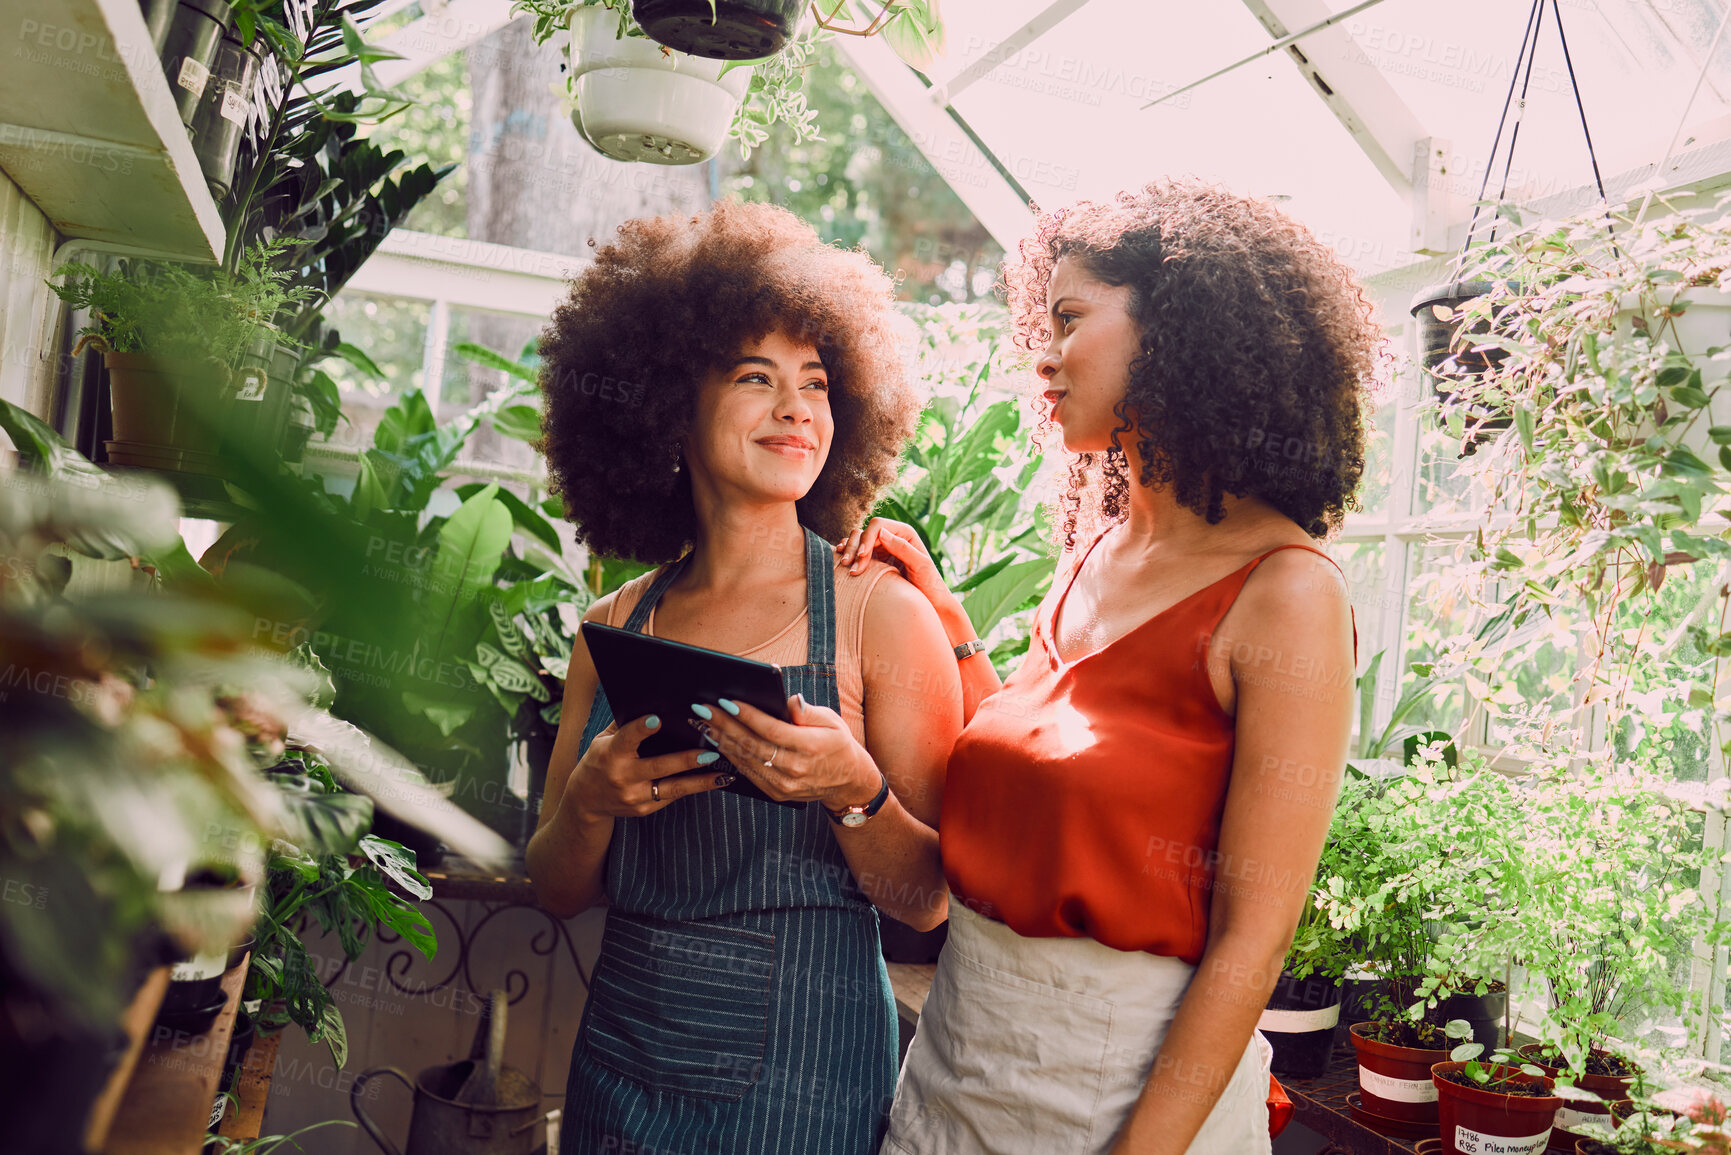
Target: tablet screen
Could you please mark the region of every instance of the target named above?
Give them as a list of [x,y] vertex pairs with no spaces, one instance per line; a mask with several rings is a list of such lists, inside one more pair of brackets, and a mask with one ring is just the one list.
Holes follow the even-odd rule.
[[[640,745],[639,751],[644,757],[705,747],[700,735],[687,723],[694,703],[712,704],[722,697],[749,704],[783,721],[788,721],[785,684],[778,666],[585,620],[580,628],[616,721],[622,724],[652,713],[663,719],[663,726]],[[742,773],[733,784],[722,789],[774,802]],[[709,775],[732,768],[726,759],[695,772]],[[780,802],[789,807],[804,807],[806,802]]]

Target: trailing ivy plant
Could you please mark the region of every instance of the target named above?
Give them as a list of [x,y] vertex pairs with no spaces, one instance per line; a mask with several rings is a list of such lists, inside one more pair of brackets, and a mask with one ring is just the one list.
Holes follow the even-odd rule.
[[[1542,1029],[1575,1065],[1589,1047],[1617,1043],[1682,1011],[1679,1033],[1713,1017],[1690,1005],[1673,976],[1696,943],[1726,942],[1715,895],[1702,888],[1722,867],[1702,844],[1703,813],[1726,808],[1725,781],[1708,783],[1711,748],[1725,749],[1726,704],[1715,700],[1721,662],[1731,651],[1723,574],[1731,553],[1731,424],[1722,424],[1731,352],[1731,322],[1697,340],[1699,309],[1731,318],[1731,225],[1719,218],[1725,203],[1703,211],[1655,201],[1635,213],[1594,213],[1525,225],[1474,252],[1464,276],[1496,282],[1493,292],[1461,308],[1462,342],[1495,354],[1488,372],[1456,382],[1459,392],[1439,413],[1443,425],[1465,448],[1457,473],[1485,520],[1457,557],[1448,590],[1510,623],[1495,639],[1456,639],[1437,671],[1466,679],[1498,751],[1527,763],[1531,781],[1513,826],[1528,883],[1524,903],[1507,922],[1511,955],[1547,980],[1549,1007]],[[1563,675],[1536,681],[1533,672],[1560,668]]]

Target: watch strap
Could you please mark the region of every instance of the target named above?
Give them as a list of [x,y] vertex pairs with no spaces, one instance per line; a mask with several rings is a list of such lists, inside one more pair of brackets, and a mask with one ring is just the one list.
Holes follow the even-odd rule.
[[886,777],[880,769],[882,784],[878,793],[867,804],[844,807],[839,810],[834,810],[824,807],[826,813],[834,824],[843,825],[843,818],[850,814],[860,814],[867,818],[875,816],[887,802],[891,791]]
[[958,661],[963,660],[986,649],[986,643],[977,637],[955,647],[953,651]]

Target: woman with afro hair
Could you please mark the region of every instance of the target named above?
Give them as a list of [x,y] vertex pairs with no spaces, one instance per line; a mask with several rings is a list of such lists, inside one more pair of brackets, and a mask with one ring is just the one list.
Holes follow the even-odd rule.
[[[902,1072],[884,1152],[930,1155],[1111,1152],[1115,1155],[1247,1155],[1270,1151],[1267,1044],[1254,1029],[1282,968],[1329,826],[1351,725],[1355,635],[1344,579],[1312,542],[1338,526],[1364,468],[1361,398],[1377,364],[1381,339],[1361,292],[1335,254],[1270,205],[1189,181],[1161,183],[1043,217],[1006,277],[1020,344],[1034,356],[1047,413],[1073,463],[1058,525],[1059,567],[1023,663],[1002,686],[987,661],[960,661],[968,723],[949,759],[941,816],[941,854],[951,894],[949,938]],[[907,526],[877,519],[841,547],[846,562],[893,558],[934,605],[952,641],[972,638],[972,625]]]
[[[919,405],[904,369],[904,320],[893,309],[891,280],[863,254],[825,245],[792,214],[772,206],[723,202],[700,216],[633,220],[580,272],[542,337],[543,453],[578,537],[594,553],[658,566],[591,605],[584,619],[781,665],[791,723],[727,700],[691,703],[689,717],[614,718],[583,641],[575,642],[542,811],[526,857],[541,905],[562,918],[607,901],[603,941],[574,1048],[562,1125],[561,1152],[868,1154],[880,1143],[896,1074],[897,1024],[879,941],[878,910],[925,929],[947,916],[935,827],[945,759],[961,725],[960,678],[934,609],[890,564],[842,568],[832,547],[865,518],[915,426]],[[638,744],[662,727],[690,727],[702,737],[703,750],[639,757]]]

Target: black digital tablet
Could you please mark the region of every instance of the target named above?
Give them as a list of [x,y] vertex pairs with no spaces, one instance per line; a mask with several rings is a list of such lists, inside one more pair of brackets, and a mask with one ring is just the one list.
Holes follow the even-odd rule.
[[[586,620],[579,626],[614,716],[620,724],[652,713],[660,717],[663,725],[639,746],[640,755],[651,756],[707,747],[688,721],[693,703],[711,705],[721,698],[749,704],[783,721],[789,721],[784,680],[777,666],[710,649],[667,640]],[[791,807],[804,807],[805,802],[776,802],[742,773],[724,790]],[[732,769],[725,759],[694,772],[709,775]]]

